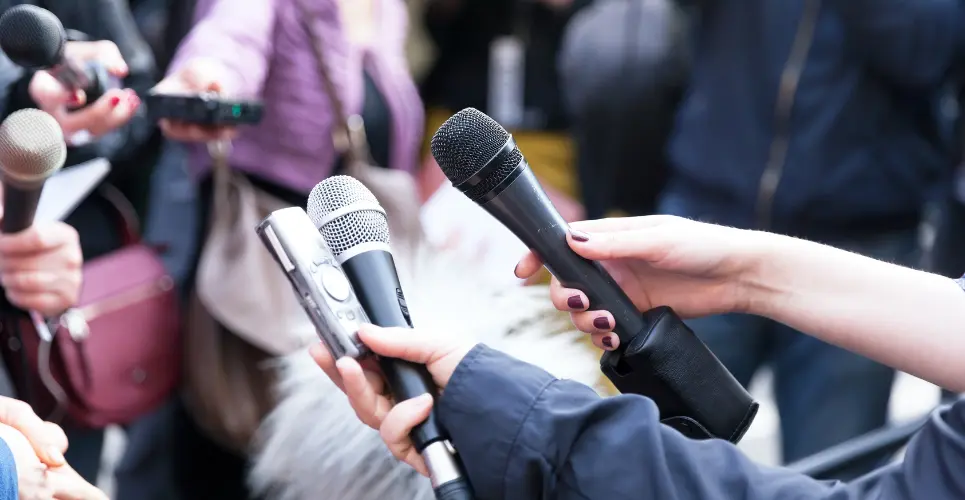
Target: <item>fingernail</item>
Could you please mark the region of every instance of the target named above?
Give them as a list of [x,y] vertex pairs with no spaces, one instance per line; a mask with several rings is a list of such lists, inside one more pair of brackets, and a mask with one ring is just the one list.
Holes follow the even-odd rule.
[[[598,317],[593,320],[593,326],[598,329],[605,330],[610,330],[610,323],[608,317]],[[609,340],[608,336],[605,340]]]
[[116,107],[120,102],[120,97],[115,96],[111,98],[109,102],[111,107]]
[[128,105],[129,105],[131,109],[135,109],[139,106],[140,102],[140,101],[139,97],[135,94],[132,93],[128,98]]
[[418,402],[423,405],[428,405],[432,403],[433,399],[432,395],[428,394],[429,393],[424,393],[418,397]]
[[572,309],[583,309],[584,307],[582,299],[579,295],[573,295],[567,299],[567,306]]
[[57,465],[65,463],[65,458],[59,448],[55,446],[51,446],[46,449],[46,453],[50,461],[54,462]]
[[573,240],[580,242],[585,242],[589,240],[589,235],[583,232],[576,230],[571,230],[570,233]]
[[518,262],[514,268],[514,272],[513,270],[514,276],[519,277],[518,269],[519,265],[519,263]]
[[611,336],[607,335],[602,338],[601,342],[604,346],[604,347],[608,349],[612,349],[613,347],[613,342],[611,338]]

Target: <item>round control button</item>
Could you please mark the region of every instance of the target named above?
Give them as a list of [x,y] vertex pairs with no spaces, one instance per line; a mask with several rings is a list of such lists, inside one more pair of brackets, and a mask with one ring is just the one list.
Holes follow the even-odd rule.
[[320,281],[326,292],[334,299],[340,301],[345,301],[350,297],[351,291],[350,284],[341,271],[331,266],[326,265],[320,267]]

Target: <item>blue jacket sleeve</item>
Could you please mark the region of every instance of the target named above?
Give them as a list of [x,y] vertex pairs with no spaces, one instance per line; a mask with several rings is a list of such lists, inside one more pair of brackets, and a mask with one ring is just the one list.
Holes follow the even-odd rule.
[[950,70],[962,62],[965,51],[965,2],[957,0],[835,0],[832,4],[837,13],[843,18],[849,47],[857,49],[872,68],[901,84],[909,86],[934,86],[943,83]]
[[[949,476],[936,480],[943,467],[928,468],[938,459],[957,457],[959,461],[947,463],[965,465],[965,452],[950,444],[936,453],[936,436],[921,435],[915,445],[933,460],[884,470],[877,476],[851,484],[820,482],[784,469],[760,466],[750,461],[736,447],[724,441],[694,441],[659,423],[657,407],[647,398],[630,395],[602,399],[588,387],[569,381],[557,380],[542,370],[480,345],[461,362],[439,402],[438,415],[452,437],[479,499],[643,499],[680,500],[715,498],[827,500],[874,498],[886,488],[891,499],[912,498],[902,494],[916,490],[901,485],[914,485],[918,492],[964,492],[950,471],[963,469],[943,468]],[[928,498],[961,498],[941,494]]]
[[18,500],[18,476],[16,464],[12,452],[6,442],[0,439],[0,500]]

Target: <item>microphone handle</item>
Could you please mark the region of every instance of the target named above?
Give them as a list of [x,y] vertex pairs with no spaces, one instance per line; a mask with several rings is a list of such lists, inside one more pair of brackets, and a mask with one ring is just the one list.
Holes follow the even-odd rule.
[[86,97],[84,107],[89,106],[102,96],[110,86],[110,76],[105,66],[97,61],[81,62],[66,58],[63,63],[49,69],[50,74],[61,83],[65,88],[73,90],[83,90]]
[[42,191],[42,187],[23,189],[7,183],[3,190],[3,206],[4,210],[0,231],[5,234],[17,233],[26,229],[32,225],[37,209]]
[[[342,267],[353,286],[360,303],[374,325],[384,327],[412,328],[392,254],[383,250],[371,250],[351,257],[342,263]],[[425,366],[403,360],[380,357],[379,364],[397,401],[403,401],[428,393],[436,397],[435,383]],[[427,420],[412,430],[411,438],[417,450],[421,453],[431,444],[446,438],[433,411]]]
[[570,248],[566,238],[570,228],[543,190],[524,158],[520,174],[495,196],[480,204],[498,219],[541,258],[548,270],[566,287],[583,291],[589,297],[591,310],[606,310],[613,314],[616,323],[614,331],[620,339],[621,345],[625,345],[647,326],[635,305],[600,263],[582,258]]

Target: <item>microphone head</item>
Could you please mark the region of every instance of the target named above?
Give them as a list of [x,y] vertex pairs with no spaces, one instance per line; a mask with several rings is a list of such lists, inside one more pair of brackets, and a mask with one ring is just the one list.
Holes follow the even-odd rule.
[[310,193],[307,205],[307,212],[336,258],[341,259],[346,252],[361,245],[388,247],[390,239],[388,222],[385,212],[374,195],[360,182],[352,176],[339,175],[327,178],[315,186]]
[[33,5],[18,5],[5,11],[0,18],[0,48],[17,65],[31,69],[39,69],[51,67],[61,63],[66,39],[66,33],[60,20],[50,11]]
[[40,185],[63,166],[66,159],[66,146],[61,127],[53,117],[42,111],[34,109],[23,109],[13,113],[0,124],[0,169],[4,182],[26,186]]
[[[441,169],[454,186],[458,186],[476,175],[494,159],[511,138],[510,134],[500,125],[484,113],[474,108],[466,108],[452,116],[440,127],[431,140],[431,152]],[[486,175],[464,190],[466,195],[473,199],[486,193],[499,184],[515,170],[523,158],[517,147],[508,154],[500,155],[499,164],[489,170]]]

